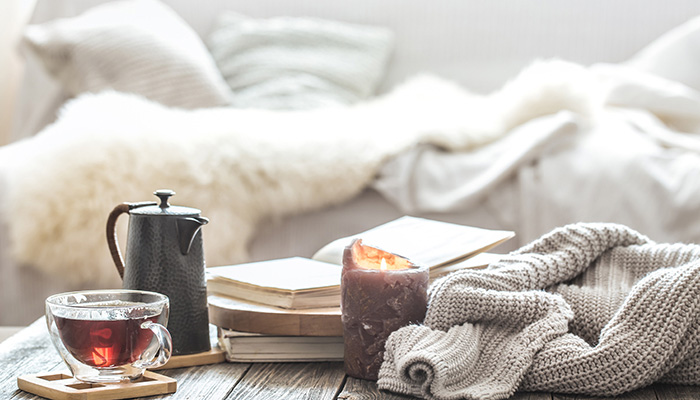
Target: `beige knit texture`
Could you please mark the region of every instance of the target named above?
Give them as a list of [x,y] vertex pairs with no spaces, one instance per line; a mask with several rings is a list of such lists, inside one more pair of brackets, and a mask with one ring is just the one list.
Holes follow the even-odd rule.
[[385,360],[380,371],[378,385],[382,389],[432,399],[500,399],[510,397],[516,390],[576,393],[603,396],[614,396],[658,381],[681,384],[700,384],[700,246],[687,244],[659,244],[620,224],[581,224],[558,228],[482,271],[467,270],[454,273],[436,282],[430,289],[430,303],[424,325],[405,327],[393,333],[386,343]]

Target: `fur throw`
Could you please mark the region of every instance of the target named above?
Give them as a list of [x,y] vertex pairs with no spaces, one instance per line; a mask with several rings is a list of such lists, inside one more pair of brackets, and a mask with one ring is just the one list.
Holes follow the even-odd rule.
[[[246,261],[246,248],[261,218],[277,218],[349,200],[369,184],[385,160],[419,143],[430,143],[452,150],[467,150],[497,139],[517,125],[532,118],[566,109],[586,115],[596,106],[588,70],[559,60],[536,63],[501,90],[488,96],[477,96],[449,82],[428,76],[415,77],[386,95],[353,106],[301,111],[279,111],[223,108],[190,110],[168,108],[133,95],[113,92],[83,95],[66,104],[57,121],[34,137],[0,148],[0,178],[4,178],[2,216],[8,227],[12,256],[18,261],[75,283],[119,281],[106,245],[105,226],[108,213],[121,202],[155,200],[151,193],[157,188],[171,188],[177,192],[171,203],[200,209],[212,222],[203,229],[205,256],[209,266]],[[119,219],[120,245],[125,246],[126,217]]]

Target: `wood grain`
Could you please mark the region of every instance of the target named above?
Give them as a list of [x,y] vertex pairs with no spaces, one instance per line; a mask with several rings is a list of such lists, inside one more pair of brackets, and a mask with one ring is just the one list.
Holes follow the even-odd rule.
[[23,375],[28,375],[50,370],[55,370],[60,367],[67,369],[50,340],[44,318],[42,317],[17,334],[0,344],[0,370],[2,374],[0,381],[0,398],[7,399],[17,396],[16,398],[33,398],[34,396],[18,390],[16,377]]
[[564,394],[553,393],[552,395],[552,399],[555,400],[575,400],[577,399],[576,395],[572,395]]
[[240,300],[223,296],[209,295],[209,322],[220,327],[238,331],[279,335],[320,336],[342,336],[343,333],[339,307],[333,308],[294,310],[290,310],[252,303],[248,303]]
[[[646,387],[614,397],[615,400],[657,400],[655,389],[652,387]],[[604,400],[613,399],[613,397],[601,397],[581,395],[573,395],[553,394],[553,400]]]
[[342,363],[287,363],[253,364],[248,372],[229,395],[227,399],[243,400],[247,399],[266,400],[329,399],[333,399],[340,389],[344,381],[345,376]]
[[[379,390],[375,382],[348,377],[342,392],[338,396],[338,400],[401,400],[414,399],[414,397]],[[548,393],[538,393],[524,392],[513,395],[509,400],[552,400],[552,395]]]
[[[178,381],[177,393],[156,398],[171,400],[202,398],[215,400],[232,399],[245,399],[266,400],[270,399],[357,400],[371,399],[386,400],[403,400],[412,398],[378,390],[375,383],[345,377],[342,363],[272,363],[266,364],[223,363],[217,364],[158,371],[162,375],[170,376]],[[33,374],[43,371],[68,372],[50,341],[44,320],[41,318],[15,336],[0,344],[0,398],[17,400],[42,399],[29,393],[18,390],[16,380],[18,375]],[[614,400],[681,400],[700,399],[700,386],[655,385],[619,396]],[[516,393],[510,400],[578,400],[613,399],[604,397],[539,393]]]
[[665,384],[661,384],[653,386],[658,400],[692,400],[700,399],[700,386],[669,385]]
[[220,363],[225,362],[225,352],[217,346],[213,346],[209,351],[201,353],[177,356],[171,357],[167,363],[160,367],[151,369],[154,370],[159,370],[181,368],[186,367]]
[[552,400],[552,394],[547,393],[533,392],[521,392],[515,394],[508,399],[511,400]]
[[342,391],[338,396],[338,400],[399,400],[412,399],[415,397],[409,396],[401,395],[385,391],[380,391],[377,387],[376,383],[372,381],[364,380],[348,377]]
[[214,400],[223,399],[227,396],[245,375],[251,364],[220,363],[222,364],[216,364],[199,366],[184,368],[163,370],[159,370],[158,373],[168,376],[177,380],[178,384],[178,391],[172,395],[149,398],[150,399],[184,400],[189,399],[210,399]]

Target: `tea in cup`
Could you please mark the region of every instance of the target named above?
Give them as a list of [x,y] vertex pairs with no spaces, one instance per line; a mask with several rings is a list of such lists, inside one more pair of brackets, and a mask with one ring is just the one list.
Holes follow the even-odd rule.
[[75,378],[87,383],[121,383],[133,381],[141,377],[146,369],[162,366],[169,360],[172,350],[172,339],[166,328],[169,311],[169,300],[167,296],[153,292],[133,290],[96,290],[65,293],[50,296],[46,301],[46,319],[52,341]]

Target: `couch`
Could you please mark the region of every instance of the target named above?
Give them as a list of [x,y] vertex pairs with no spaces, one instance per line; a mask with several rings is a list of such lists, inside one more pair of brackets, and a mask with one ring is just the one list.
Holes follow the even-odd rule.
[[[474,104],[476,110],[511,109],[498,115],[509,120],[498,128],[499,135],[458,144],[433,134],[423,135],[393,151],[381,153],[349,190],[342,189],[343,180],[330,175],[324,178],[339,185],[322,201],[300,196],[301,204],[274,212],[262,212],[247,222],[228,216],[221,204],[230,200],[204,199],[200,191],[212,182],[190,186],[179,180],[174,203],[201,208],[204,215],[229,226],[224,237],[204,236],[205,244],[218,242],[217,253],[227,245],[243,248],[242,259],[207,253],[209,264],[268,259],[296,255],[309,257],[325,244],[407,214],[488,228],[515,230],[518,236],[495,251],[511,251],[558,225],[583,220],[603,220],[628,224],[660,241],[700,241],[700,232],[688,217],[700,208],[693,196],[699,188],[690,184],[700,171],[693,130],[697,114],[694,82],[667,75],[639,51],[700,13],[700,4],[690,0],[652,1],[574,1],[501,2],[419,1],[347,2],[314,0],[290,3],[278,0],[192,2],[181,0],[169,0],[165,2],[205,41],[223,9],[260,19],[278,16],[310,17],[389,29],[392,34],[390,55],[375,88],[358,103],[369,102],[368,110],[396,110],[394,90],[409,81],[406,97],[427,110],[434,104],[437,108],[415,124],[442,118],[459,118],[463,111],[449,109],[451,104]],[[5,206],[0,225],[0,325],[25,325],[43,314],[43,299],[55,292],[97,287],[114,287],[120,284],[116,271],[104,268],[88,279],[74,279],[72,271],[47,268],[18,259],[12,248],[11,224],[18,224],[26,217],[9,211],[20,209]],[[0,204],[12,204],[8,192],[20,182],[33,180],[25,161],[37,152],[32,142],[38,133],[50,146],[65,126],[57,112],[72,95],[25,48],[28,64],[18,103],[14,143],[0,149],[0,182],[8,191],[0,190]],[[64,221],[83,218],[80,210],[91,207],[97,199],[47,191],[44,198],[23,199],[48,220],[59,213]],[[90,0],[39,0],[30,24],[39,24],[60,17],[75,16],[104,1]],[[605,147],[575,132],[594,130],[601,136],[620,129],[628,133],[608,143],[619,151],[637,140],[632,131],[644,131],[651,139],[643,141],[641,153],[630,152],[630,158],[611,153],[617,164],[606,165]],[[108,247],[84,249],[74,240],[71,246],[62,248],[77,262],[104,266],[110,262]],[[95,210],[109,209],[120,202],[151,200],[152,180],[123,192],[117,191]],[[599,99],[591,94],[579,95],[591,80],[613,82],[606,103],[614,112],[599,116]],[[649,102],[665,94],[664,82],[682,80],[667,108],[639,116],[633,111],[650,109]],[[665,81],[639,85],[618,65],[629,66],[650,74],[659,74]],[[409,85],[413,76],[426,73],[440,78],[443,82],[422,81]],[[40,210],[42,202],[54,196],[65,196],[49,210]],[[25,252],[41,252],[42,240],[24,244]],[[639,154],[661,162],[640,169]],[[128,108],[133,100],[102,97]],[[528,70],[535,60],[565,59],[565,65],[550,60]],[[700,49],[684,53],[700,64]],[[574,141],[585,153],[567,153]],[[251,116],[252,124],[277,115]],[[249,232],[237,236],[236,221]],[[515,106],[498,93],[513,94]],[[294,128],[295,117],[279,116]],[[83,233],[88,237],[103,235],[102,230]],[[554,84],[548,81],[555,72],[562,75]],[[214,115],[202,110],[201,119],[212,119]],[[69,108],[62,111],[64,117],[76,114]],[[87,106],[85,98],[72,109]],[[404,112],[398,118],[414,121]],[[250,114],[237,114],[228,122]],[[662,93],[647,88],[660,86]],[[186,194],[199,190],[200,197]],[[424,105],[420,97],[428,90]],[[555,115],[546,121],[537,118]]]

